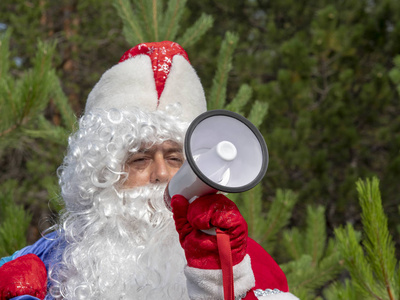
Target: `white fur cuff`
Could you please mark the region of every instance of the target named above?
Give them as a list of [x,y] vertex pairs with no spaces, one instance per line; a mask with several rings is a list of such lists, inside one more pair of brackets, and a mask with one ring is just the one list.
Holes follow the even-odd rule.
[[292,294],[288,292],[286,293],[282,293],[270,295],[257,297],[257,299],[262,300],[298,300],[300,299],[296,297]]
[[[215,300],[224,299],[223,294],[223,287],[222,270],[199,269],[186,266],[185,269],[185,273],[187,280],[187,286],[190,299],[195,300],[208,300],[206,299]],[[242,261],[233,267],[234,281],[234,287],[235,297],[243,295],[255,285],[255,278],[252,269],[249,255],[246,255]]]

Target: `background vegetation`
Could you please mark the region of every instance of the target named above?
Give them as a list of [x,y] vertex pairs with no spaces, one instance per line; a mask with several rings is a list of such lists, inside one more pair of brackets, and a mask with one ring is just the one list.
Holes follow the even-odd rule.
[[[266,176],[261,185],[243,195],[232,195],[248,221],[251,235],[267,249],[285,270],[292,290],[303,299],[399,299],[399,272],[396,268],[399,244],[400,143],[400,2],[393,0],[371,1],[313,1],[215,0],[196,1],[84,0],[48,1],[2,0],[0,7],[0,257],[40,238],[40,232],[53,222],[61,205],[58,193],[56,170],[64,156],[68,136],[74,129],[76,117],[81,115],[89,92],[104,71],[116,63],[125,51],[139,42],[168,39],[180,42],[185,48],[203,83],[210,108],[226,108],[243,114],[258,126],[266,139],[270,154],[270,165]],[[355,253],[366,254],[365,261],[354,261]],[[358,181],[373,176],[377,178]]]

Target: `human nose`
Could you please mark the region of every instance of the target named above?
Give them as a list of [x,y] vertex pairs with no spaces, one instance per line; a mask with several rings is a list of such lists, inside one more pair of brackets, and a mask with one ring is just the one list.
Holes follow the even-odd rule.
[[150,178],[150,182],[153,183],[165,183],[169,181],[170,179],[170,174],[169,169],[162,155],[156,155],[154,161],[152,173]]

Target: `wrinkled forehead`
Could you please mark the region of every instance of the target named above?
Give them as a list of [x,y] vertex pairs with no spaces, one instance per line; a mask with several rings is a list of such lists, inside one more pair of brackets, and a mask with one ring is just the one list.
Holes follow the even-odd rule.
[[153,152],[158,150],[169,151],[179,152],[183,152],[183,146],[182,141],[174,140],[170,139],[164,141],[160,140],[153,142],[149,142],[141,143],[140,148],[139,146],[138,152]]

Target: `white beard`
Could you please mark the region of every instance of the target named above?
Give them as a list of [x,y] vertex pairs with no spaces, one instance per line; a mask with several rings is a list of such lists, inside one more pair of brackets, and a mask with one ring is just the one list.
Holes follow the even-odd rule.
[[70,241],[63,254],[63,260],[60,266],[54,270],[55,283],[51,289],[52,294],[57,298],[74,299],[189,299],[186,288],[186,280],[183,272],[186,262],[183,251],[179,242],[171,212],[167,210],[163,202],[163,194],[165,186],[156,186],[152,185],[124,191],[118,193],[114,189],[106,191],[99,198],[98,206],[83,215],[79,213],[70,214],[70,223],[63,229],[78,230],[82,232],[81,236],[78,240]]

